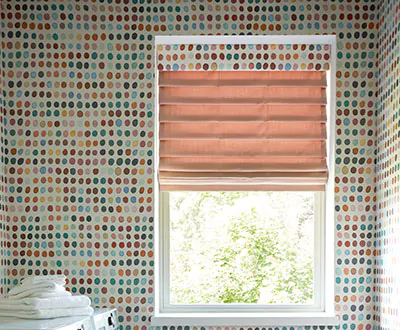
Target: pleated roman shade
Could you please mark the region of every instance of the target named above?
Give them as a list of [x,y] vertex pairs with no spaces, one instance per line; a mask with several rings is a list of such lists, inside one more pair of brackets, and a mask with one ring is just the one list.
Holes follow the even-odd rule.
[[158,165],[160,189],[164,191],[212,191],[269,190],[324,191],[328,176],[326,138],[326,72],[308,71],[216,71],[210,72],[196,71],[160,71],[159,76],[159,154]]

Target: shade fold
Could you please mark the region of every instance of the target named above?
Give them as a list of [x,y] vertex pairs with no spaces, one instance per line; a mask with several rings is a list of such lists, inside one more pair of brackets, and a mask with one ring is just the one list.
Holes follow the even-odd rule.
[[325,191],[325,184],[296,185],[286,184],[251,184],[253,185],[245,184],[235,184],[235,183],[215,185],[209,184],[203,184],[193,185],[187,184],[181,185],[173,183],[175,184],[160,184],[160,190],[164,192],[183,191]]
[[241,157],[160,157],[159,164],[159,170],[162,171],[201,172],[318,172],[326,170],[326,163],[325,158],[317,157],[295,157],[259,157],[255,158]]
[[251,157],[276,156],[305,156],[318,157],[326,153],[326,142],[317,140],[306,140],[302,141],[296,140],[281,140],[277,141],[265,140],[169,140],[165,141],[160,141],[160,156],[179,157],[189,156],[194,157],[242,156]]
[[160,139],[165,140],[210,139],[253,139],[260,140],[268,139],[275,140],[282,139],[305,140],[326,140],[326,128],[324,123],[315,122],[309,123],[303,123],[301,126],[294,122],[247,122],[243,121],[241,122],[186,122],[160,123]]
[[326,108],[322,105],[301,105],[297,104],[287,105],[271,105],[267,104],[249,105],[244,106],[235,104],[229,105],[205,105],[201,104],[183,105],[172,104],[174,105],[160,105],[159,110],[159,118],[160,122],[167,122],[202,121],[210,121],[229,122],[242,121],[253,122],[268,121],[277,122],[281,121],[290,122],[326,122]]
[[253,104],[266,103],[293,104],[326,104],[325,93],[324,88],[300,87],[240,87],[242,86],[234,87],[218,86],[210,87],[200,87],[181,86],[177,87],[161,87],[159,93],[159,102],[162,104],[183,104],[187,103],[192,104],[197,104],[201,103],[210,104],[231,104],[236,102]]
[[302,71],[278,71],[274,72],[268,71],[225,71],[203,72],[181,71],[165,71],[160,74],[159,87],[172,86],[265,86],[276,86],[309,87],[326,87],[326,72]]

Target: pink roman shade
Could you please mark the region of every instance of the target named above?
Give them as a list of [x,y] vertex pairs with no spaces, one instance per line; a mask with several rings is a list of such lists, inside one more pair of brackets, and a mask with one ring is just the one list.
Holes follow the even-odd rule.
[[279,71],[220,71],[206,72],[184,71],[160,71],[159,76],[159,153],[158,166],[160,187],[162,191],[181,191],[278,190],[311,191],[324,190],[328,178],[326,140],[326,72]]

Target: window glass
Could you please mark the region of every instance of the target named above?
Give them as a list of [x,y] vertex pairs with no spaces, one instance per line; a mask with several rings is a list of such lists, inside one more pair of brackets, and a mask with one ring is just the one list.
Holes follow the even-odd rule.
[[170,192],[170,304],[213,304],[218,303],[233,304],[237,303],[252,304],[312,304],[314,292],[314,221],[316,193],[312,192]]

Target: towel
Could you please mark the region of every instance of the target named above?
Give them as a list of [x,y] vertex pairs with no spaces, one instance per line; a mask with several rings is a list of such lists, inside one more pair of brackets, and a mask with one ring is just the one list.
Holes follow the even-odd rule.
[[61,285],[55,283],[47,282],[44,282],[35,284],[32,285],[28,283],[24,284],[22,284],[12,288],[8,293],[9,296],[12,296],[17,295],[26,291],[34,289],[41,289],[45,291],[58,291],[65,290],[65,288]]
[[35,298],[11,299],[0,299],[0,310],[16,310],[14,311],[23,310],[33,310],[65,308],[82,308],[89,307],[91,303],[90,299],[86,296],[70,296],[68,297],[44,298],[45,299]]
[[62,275],[47,275],[45,276],[36,276],[28,277],[24,279],[21,280],[21,284],[28,285],[32,286],[41,283],[52,283],[57,284],[63,286],[66,284],[66,276]]
[[23,290],[20,289],[20,286],[12,289],[8,294],[8,298],[13,299],[17,299],[31,297],[42,298],[49,297],[53,297],[70,296],[72,293],[67,292],[64,287],[56,284],[51,284],[51,287],[37,288],[26,288]]
[[13,317],[29,319],[48,319],[61,317],[74,316],[89,316],[93,314],[93,307],[86,307],[84,308],[74,308],[52,309],[45,309],[30,311],[20,311],[0,310],[0,316]]
[[[26,297],[33,298],[45,298],[62,297],[66,297],[71,296],[71,293],[65,290],[63,291],[58,292],[56,291],[47,291],[45,292],[37,290],[28,296]],[[15,298],[15,295],[14,297],[11,298]]]

